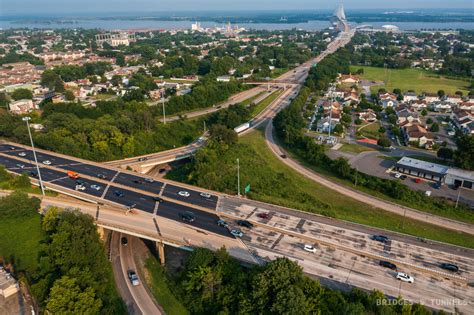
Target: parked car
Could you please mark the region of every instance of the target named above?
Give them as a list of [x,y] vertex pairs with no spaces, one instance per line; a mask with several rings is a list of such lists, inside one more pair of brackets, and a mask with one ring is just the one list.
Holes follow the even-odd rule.
[[435,183],[431,186],[435,189],[440,189],[441,187],[441,183],[437,182]]
[[127,246],[128,244],[128,239],[126,237],[122,237],[121,239],[121,243],[123,246]]
[[207,199],[211,198],[211,195],[210,194],[205,192],[201,192],[200,195],[202,197]]
[[43,164],[47,165],[51,165],[52,164],[51,161],[47,160],[46,160],[42,162]]
[[416,183],[420,183],[424,181],[420,178],[415,178],[414,181]]
[[124,193],[123,192],[119,190],[115,190],[114,193],[116,196],[122,198],[120,197],[124,197]]
[[402,180],[404,180],[408,177],[405,175],[401,175],[400,178]]
[[398,173],[397,173],[393,176],[398,179],[401,178],[402,174]]
[[270,217],[269,213],[259,213],[257,216],[260,218],[264,219],[268,219]]
[[244,233],[243,235],[243,232],[237,229],[233,229],[235,230],[231,230],[230,233],[232,235],[236,237],[240,237],[239,238],[243,237]]
[[241,226],[251,229],[253,226],[254,225],[250,222],[246,220],[238,220],[237,223],[240,227]]
[[217,224],[218,226],[227,228],[228,227],[228,223],[224,220],[220,219],[217,221]]
[[386,261],[380,261],[379,264],[380,266],[385,267],[390,269],[395,270],[397,269],[396,265],[390,262]]
[[396,276],[396,280],[397,279],[404,282],[412,283],[414,282],[414,278],[411,276],[407,274],[402,272],[398,272]]
[[179,196],[186,197],[186,198],[190,196],[190,193],[186,191],[179,191],[178,194]]
[[190,212],[185,212],[181,214],[181,217],[184,222],[191,223],[195,221],[195,219],[194,215]]
[[304,245],[304,250],[312,253],[316,253],[316,248],[314,246],[307,244]]
[[94,190],[99,191],[101,188],[101,186],[97,185],[93,184],[95,185],[91,185],[90,188]]
[[140,284],[139,279],[135,271],[131,270],[128,270],[128,275],[129,279],[133,286],[138,286]]
[[373,240],[384,243],[388,243],[390,239],[386,236],[382,235],[374,235],[370,238]]
[[450,263],[441,263],[440,266],[440,268],[454,272],[458,272],[459,271],[459,267],[457,265]]
[[432,192],[430,190],[426,190],[428,191],[425,191],[425,196],[429,196],[427,197],[431,196]]
[[77,185],[76,184],[75,189],[77,191],[83,191],[87,188],[83,185],[79,185],[81,184]]

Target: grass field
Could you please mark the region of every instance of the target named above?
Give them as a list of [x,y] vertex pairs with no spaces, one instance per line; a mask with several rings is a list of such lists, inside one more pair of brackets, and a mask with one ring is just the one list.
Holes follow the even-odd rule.
[[374,151],[376,150],[365,146],[364,146],[356,144],[348,144],[346,143],[341,146],[338,151],[352,153],[359,153],[367,151]]
[[186,315],[190,313],[187,310],[173,294],[170,289],[168,285],[168,281],[165,274],[165,270],[157,261],[154,257],[149,257],[146,261],[145,266],[151,276],[149,285],[151,289],[153,295],[158,302],[163,308],[168,315]]
[[393,91],[393,89],[398,88],[403,91],[412,90],[419,94],[423,92],[435,93],[439,90],[443,90],[448,94],[453,94],[457,91],[462,91],[465,96],[468,92],[469,82],[461,80],[449,79],[427,71],[419,69],[387,69],[375,67],[361,66],[354,65],[356,66],[351,66],[351,71],[355,72],[360,68],[364,69],[363,79],[374,81],[383,81],[386,85],[374,86],[370,90],[375,93],[379,88],[383,87],[388,91]]
[[33,271],[37,268],[37,264],[38,254],[40,250],[40,243],[44,236],[41,227],[41,218],[39,214],[28,218],[3,218],[0,221],[0,257],[3,256],[9,261],[14,263],[17,271],[25,270],[31,273]]
[[[340,194],[301,175],[277,159],[267,146],[262,131],[258,129],[239,139],[239,144],[235,145],[224,154],[219,157],[219,163],[206,165],[207,172],[201,175],[202,179],[201,186],[226,192],[230,194],[236,194],[235,163],[237,157],[240,161],[241,179],[242,187],[248,183],[252,186],[249,198],[257,200],[319,214],[328,215],[340,219],[376,227],[463,246],[474,248],[474,239],[470,236],[411,219],[405,219],[404,226],[402,216],[377,209]],[[169,178],[178,180],[188,178],[186,174],[182,174],[179,169],[168,174]]]
[[367,138],[372,139],[378,140],[380,136],[379,130],[380,128],[380,124],[378,123],[373,123],[362,126],[361,125],[358,129],[358,131],[361,135],[362,136]]
[[259,93],[254,96],[251,97],[246,99],[239,103],[242,104],[240,105],[246,106],[253,102],[256,99],[265,93],[267,92],[263,91]]
[[269,105],[277,98],[281,95],[282,91],[283,90],[279,90],[275,91],[269,95],[255,106],[256,107],[253,107],[251,111],[251,115],[252,117],[256,117],[259,114]]

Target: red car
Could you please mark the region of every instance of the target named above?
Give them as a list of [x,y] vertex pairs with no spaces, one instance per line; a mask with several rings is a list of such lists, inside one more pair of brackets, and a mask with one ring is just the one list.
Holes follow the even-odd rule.
[[422,181],[422,179],[418,178],[416,178],[415,181],[415,183],[421,183]]
[[270,217],[268,213],[259,213],[257,216],[260,218],[264,219],[268,219]]

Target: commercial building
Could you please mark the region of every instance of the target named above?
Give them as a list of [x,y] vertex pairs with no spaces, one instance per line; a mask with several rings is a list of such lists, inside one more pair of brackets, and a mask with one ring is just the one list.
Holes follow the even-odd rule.
[[404,157],[395,164],[395,168],[398,172],[425,179],[438,182],[442,182],[450,186],[466,188],[467,189],[474,189],[474,172],[446,166],[438,164],[415,159],[406,157]]

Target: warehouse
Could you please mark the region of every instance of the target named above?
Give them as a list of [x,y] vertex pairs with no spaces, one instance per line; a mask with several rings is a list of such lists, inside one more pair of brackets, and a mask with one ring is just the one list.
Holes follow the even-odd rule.
[[435,181],[439,182],[443,182],[445,178],[448,168],[447,166],[406,157],[404,157],[396,163],[395,168],[398,172],[421,178]]
[[449,168],[446,175],[445,182],[448,186],[449,185],[456,187],[460,187],[468,189],[474,189],[474,172],[460,169],[453,168]]

